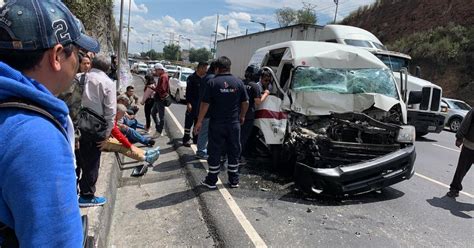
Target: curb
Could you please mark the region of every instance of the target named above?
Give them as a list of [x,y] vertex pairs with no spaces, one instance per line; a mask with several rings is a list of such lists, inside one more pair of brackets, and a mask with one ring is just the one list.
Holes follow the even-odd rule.
[[215,242],[215,247],[253,247],[254,245],[245,231],[235,216],[230,209],[224,198],[218,190],[210,190],[200,184],[207,174],[204,164],[195,158],[195,154],[191,149],[181,145],[182,134],[172,118],[165,111],[165,127],[170,141],[178,154],[180,162],[182,165],[189,183],[198,200],[204,220]]

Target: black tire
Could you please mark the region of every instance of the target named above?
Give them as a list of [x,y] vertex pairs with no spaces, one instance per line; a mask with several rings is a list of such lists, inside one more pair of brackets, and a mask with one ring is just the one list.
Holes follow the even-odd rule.
[[176,102],[178,103],[182,102],[181,101],[179,93],[179,90],[176,90],[175,96],[174,97]]
[[459,130],[462,120],[461,118],[455,117],[456,118],[452,118],[449,122],[448,125],[449,129],[453,132],[457,132]]
[[294,152],[285,150],[282,145],[271,145],[270,148],[272,162],[272,166],[274,170],[280,173],[284,176],[290,177],[293,176],[295,167],[296,159]]

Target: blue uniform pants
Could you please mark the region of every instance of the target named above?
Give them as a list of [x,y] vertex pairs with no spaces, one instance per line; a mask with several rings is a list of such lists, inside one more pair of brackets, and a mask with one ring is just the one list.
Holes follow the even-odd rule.
[[222,124],[216,124],[211,122],[209,126],[208,159],[209,170],[206,181],[212,184],[216,183],[218,179],[218,175],[220,171],[220,162],[222,154],[227,153],[228,163],[228,179],[231,184],[239,184],[239,176],[238,172],[240,152],[241,152],[240,137],[240,123]]

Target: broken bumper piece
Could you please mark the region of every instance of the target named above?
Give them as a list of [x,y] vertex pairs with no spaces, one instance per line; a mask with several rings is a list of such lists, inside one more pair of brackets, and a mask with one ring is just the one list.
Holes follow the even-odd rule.
[[368,161],[330,168],[314,168],[302,163],[297,162],[295,168],[295,182],[304,192],[328,195],[341,195],[362,193],[377,190],[397,183],[401,181],[409,179],[414,173],[414,162],[416,157],[415,146],[409,146]]

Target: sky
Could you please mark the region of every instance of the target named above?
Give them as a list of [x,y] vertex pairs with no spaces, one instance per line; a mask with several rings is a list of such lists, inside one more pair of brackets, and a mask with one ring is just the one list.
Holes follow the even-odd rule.
[[[303,1],[299,0],[171,0],[124,0],[123,21],[123,39],[127,39],[127,27],[129,8],[129,1],[131,1],[130,30],[130,53],[136,53],[149,50],[152,48],[161,53],[164,45],[172,42],[179,45],[184,49],[193,48],[197,49],[203,47],[209,49],[213,44],[217,20],[219,14],[218,39],[224,39],[226,32],[229,38],[241,35],[263,31],[263,26],[250,20],[265,23],[267,30],[279,27],[275,13],[278,8],[289,7],[300,10],[303,6]],[[323,25],[334,20],[336,5],[334,0],[303,0],[308,4],[314,6],[318,21],[317,25]],[[339,0],[337,19],[339,21],[361,6],[372,4],[376,0]],[[114,0],[114,13],[117,25],[119,25],[121,0]]]

